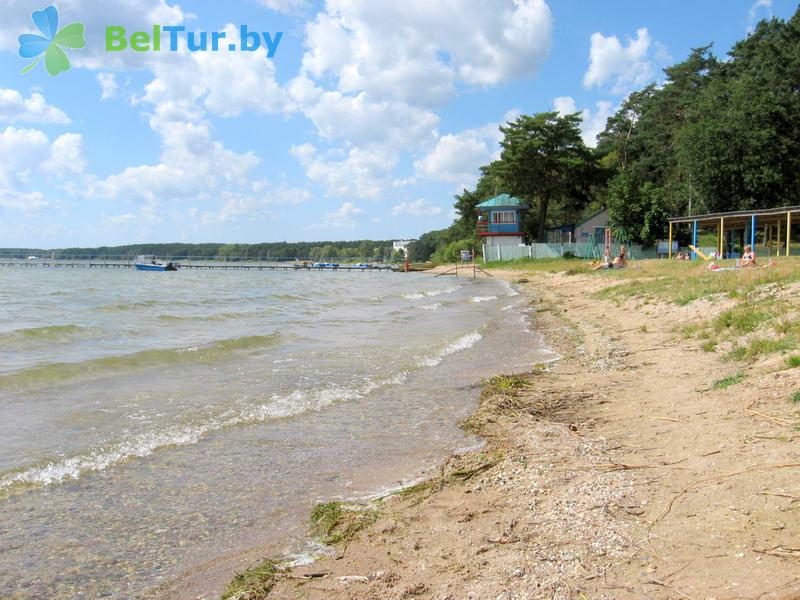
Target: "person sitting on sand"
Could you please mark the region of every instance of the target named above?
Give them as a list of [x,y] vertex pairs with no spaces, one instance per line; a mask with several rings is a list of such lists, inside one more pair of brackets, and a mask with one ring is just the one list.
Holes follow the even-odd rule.
[[624,245],[620,247],[620,253],[614,260],[612,264],[612,268],[619,269],[624,269],[627,265],[627,255],[625,246]]
[[684,260],[684,253],[682,252],[680,252],[675,256],[675,260],[679,260],[680,261]]
[[751,245],[745,245],[743,254],[739,262],[739,266],[742,268],[756,267],[756,258]]

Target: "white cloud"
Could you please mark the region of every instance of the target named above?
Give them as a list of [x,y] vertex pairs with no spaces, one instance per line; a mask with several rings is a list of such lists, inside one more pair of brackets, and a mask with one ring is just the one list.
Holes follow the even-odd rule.
[[360,198],[379,199],[390,184],[390,173],[397,163],[397,156],[395,152],[384,147],[374,146],[363,148],[353,148],[345,153],[334,151],[320,153],[316,147],[309,143],[298,146],[293,146],[290,152],[305,169],[308,179],[323,186],[329,196],[354,196]]
[[329,140],[340,138],[356,144],[379,142],[392,145],[413,146],[434,139],[438,117],[432,112],[415,108],[404,103],[384,101],[380,102],[368,102],[366,94],[361,93],[356,96],[346,96],[338,92],[327,92],[322,95],[317,104],[307,110],[307,115],[315,124],[321,137]]
[[294,14],[302,12],[310,6],[308,0],[257,0],[258,3],[277,12],[287,14]]
[[86,162],[83,153],[82,138],[80,134],[68,133],[58,137],[51,143],[48,137],[41,131],[34,129],[21,129],[10,126],[0,132],[0,206],[29,213],[37,211],[56,204],[40,188],[48,183],[71,192],[75,189],[73,179],[81,179]]
[[247,220],[256,219],[271,219],[275,218],[275,214],[273,210],[268,207],[272,203],[267,199],[246,194],[237,194],[226,190],[221,193],[222,206],[218,213],[205,213],[204,220],[206,225],[212,222],[225,222],[236,221],[243,217]]
[[224,147],[222,143],[213,139],[208,122],[163,122],[157,116],[153,120],[154,127],[163,137],[161,162],[153,165],[133,166],[97,182],[93,190],[93,195],[109,199],[140,200],[147,202],[189,200],[187,199],[210,200],[218,198],[223,190],[240,187],[247,182],[249,173],[260,160],[250,152],[238,154]]
[[755,26],[760,19],[764,18],[768,18],[772,16],[772,8],[773,0],[756,0],[749,10],[748,15],[748,20],[747,33],[749,34],[754,32]]
[[573,114],[579,112],[582,119],[581,128],[581,135],[584,142],[587,146],[595,147],[597,143],[597,135],[605,129],[607,120],[614,112],[613,104],[609,101],[596,101],[594,110],[586,108],[582,109],[577,108],[575,100],[570,96],[553,98],[553,108],[562,115]]
[[[416,179],[423,179],[450,182],[458,185],[458,190],[473,187],[481,174],[479,168],[499,158],[499,143],[503,137],[499,129],[501,122],[493,122],[476,129],[467,129],[457,133],[446,134],[439,137],[434,146],[421,158],[414,162]],[[504,114],[503,122],[514,120],[520,115],[516,109]]]
[[44,166],[46,170],[61,178],[71,175],[79,175],[84,172],[87,162],[85,158],[83,140],[82,135],[75,133],[67,133],[60,136],[53,141],[50,150],[50,158]]
[[[215,114],[227,117],[236,116],[245,111],[271,113],[283,111],[287,106],[287,96],[275,79],[275,68],[272,60],[268,59],[266,53],[231,51],[223,44],[218,52],[187,52],[184,47],[181,52],[173,53],[150,66],[156,77],[146,85],[144,95],[136,101],[159,105],[171,102],[173,107],[180,107],[194,111],[201,107]],[[228,24],[222,29],[230,39],[239,35],[234,25]]]
[[98,73],[97,80],[101,88],[101,100],[111,99],[116,97],[119,89],[119,86],[113,73],[107,73]]
[[310,228],[319,228],[323,229],[336,228],[344,228],[351,229],[355,227],[355,219],[363,215],[364,211],[351,202],[344,202],[337,211],[326,213],[320,224],[310,226]]
[[555,111],[559,112],[562,116],[578,112],[575,100],[571,96],[554,97],[552,104]]
[[37,191],[27,193],[10,190],[0,189],[0,207],[15,210],[27,214],[31,214],[54,205],[48,201],[42,193]]
[[393,206],[391,212],[392,216],[409,215],[417,216],[434,215],[442,214],[442,209],[439,207],[430,203],[421,198],[411,202],[404,202],[397,205]]
[[456,84],[487,86],[535,74],[548,53],[553,20],[545,0],[499,0],[495,1],[453,0],[432,3],[428,0],[410,0],[400,3],[377,3],[371,0],[328,0],[326,7],[306,28],[307,52],[303,59],[303,69],[317,79],[331,73],[336,78],[339,91],[356,94],[363,91],[378,99],[393,99],[415,104],[440,103],[453,96]]
[[43,132],[35,129],[21,129],[10,126],[0,133],[0,192],[20,189],[30,183],[38,183],[38,176],[44,176],[59,179],[82,173],[85,163],[83,155],[82,138],[80,134],[70,133],[62,135],[52,143]]
[[428,152],[425,156],[414,163],[415,172],[418,177],[434,180],[451,182],[465,188],[473,187],[480,174],[480,167],[489,163],[495,148],[492,139],[481,132],[476,130],[469,130],[454,134],[447,134],[440,137],[433,149]]
[[600,33],[595,33],[591,35],[590,64],[583,78],[583,84],[585,88],[600,87],[611,84],[611,92],[617,94],[624,93],[632,88],[646,84],[651,80],[654,74],[654,66],[648,55],[652,42],[647,28],[639,28],[634,39],[629,38],[624,46],[616,36],[605,37]]
[[66,114],[61,110],[48,104],[42,94],[34,93],[26,99],[16,89],[0,88],[0,122],[13,123],[35,123],[66,124],[71,121]]

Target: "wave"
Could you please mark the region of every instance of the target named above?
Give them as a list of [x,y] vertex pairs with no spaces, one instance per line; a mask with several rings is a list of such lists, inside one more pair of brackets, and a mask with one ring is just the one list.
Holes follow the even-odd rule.
[[446,288],[430,290],[422,292],[415,292],[401,295],[404,299],[415,300],[422,299],[426,297],[433,297],[438,296],[444,294],[448,294],[456,291],[462,287],[461,285],[457,285]]
[[251,406],[241,406],[229,409],[219,414],[202,417],[195,423],[189,422],[179,423],[130,435],[116,442],[103,444],[78,455],[43,462],[37,465],[10,472],[0,478],[0,494],[9,492],[14,489],[28,487],[43,487],[79,478],[85,473],[102,471],[131,459],[146,457],[161,449],[197,444],[206,434],[233,427],[256,424],[275,419],[289,417],[320,410],[335,403],[361,398],[384,386],[401,384],[409,373],[402,371],[388,378],[377,380],[367,380],[363,385],[356,387],[331,386],[312,390],[298,390],[282,395],[273,395],[267,403]]
[[421,305],[418,308],[421,310],[435,311],[442,307],[442,303],[440,302],[436,302],[431,304]]
[[130,371],[161,366],[168,367],[179,364],[213,362],[222,359],[229,353],[261,348],[276,344],[280,336],[279,332],[274,334],[248,336],[218,341],[210,345],[179,348],[146,350],[131,354],[111,356],[75,362],[64,362],[45,364],[23,369],[0,377],[0,389],[11,389],[39,385],[48,385],[63,381],[89,377],[100,377],[125,371]]
[[198,322],[217,321],[232,320],[255,317],[262,313],[252,312],[226,312],[224,313],[216,313],[205,315],[180,315],[166,314],[158,315],[156,318],[163,321],[172,322],[181,322],[194,321]]
[[458,285],[438,290],[432,290],[424,292],[426,296],[431,296],[431,297],[454,292],[461,288],[463,286]]
[[437,353],[428,357],[424,357],[417,362],[419,366],[433,367],[441,363],[444,358],[463,350],[469,349],[482,339],[482,335],[476,331],[474,331],[459,338],[455,341],[447,345]]
[[499,298],[498,297],[494,295],[489,295],[491,296],[476,296],[471,298],[470,301],[474,303],[479,303],[489,301],[496,300]]
[[25,328],[14,330],[0,334],[0,345],[11,345],[33,341],[47,342],[51,343],[64,342],[68,342],[81,335],[89,332],[88,328],[72,324],[59,325]]
[[[155,307],[178,308],[196,308],[199,302],[195,300],[179,300],[171,298],[169,299],[153,299],[123,302],[101,306],[97,310],[103,312],[123,312],[154,308]],[[228,296],[223,296],[219,297],[203,299],[202,303],[204,306],[217,305],[227,305],[233,302],[237,302],[241,299]]]

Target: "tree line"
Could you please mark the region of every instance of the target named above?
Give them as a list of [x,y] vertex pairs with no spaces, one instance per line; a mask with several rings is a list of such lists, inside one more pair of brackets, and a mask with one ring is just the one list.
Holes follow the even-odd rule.
[[458,217],[450,228],[426,233],[409,250],[413,260],[454,260],[462,248],[476,248],[481,244],[475,233],[476,204],[503,192],[521,197],[530,207],[522,227],[531,241],[545,241],[546,228],[576,222],[601,208],[608,208],[611,227],[623,231],[629,240],[649,245],[666,236],[668,216],[755,209],[800,204],[800,8],[790,19],[762,20],[751,34],[736,43],[724,60],[716,57],[710,45],[693,49],[685,60],[664,69],[664,79],[629,94],[598,136],[596,148],[588,148],[580,138],[581,114],[562,115],[554,111],[522,116],[499,128],[503,135],[500,159],[482,167],[476,187],[456,195],[454,204]]
[[176,243],[163,243],[77,248],[47,249],[16,248],[0,249],[0,256],[10,256],[22,258],[33,256],[61,259],[72,258],[79,259],[134,258],[140,255],[151,255],[176,260],[218,258],[229,260],[278,260],[311,259],[315,260],[336,259],[373,261],[378,260],[398,260],[401,256],[394,250],[392,241],[357,240],[357,241],[284,242],[249,244],[204,243],[200,244]]

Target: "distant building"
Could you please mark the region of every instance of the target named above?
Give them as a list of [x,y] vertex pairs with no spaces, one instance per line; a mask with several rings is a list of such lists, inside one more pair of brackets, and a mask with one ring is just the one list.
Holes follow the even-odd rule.
[[411,239],[407,240],[397,240],[393,241],[393,251],[401,251],[405,254],[407,251],[408,246],[416,240]]
[[588,243],[593,235],[598,244],[603,243],[605,230],[608,226],[609,222],[608,213],[608,209],[602,209],[576,225],[568,224],[546,229],[546,242],[551,243]]
[[490,246],[497,245],[508,246],[512,245],[517,246],[524,243],[524,233],[522,229],[522,222],[523,212],[529,208],[521,199],[506,194],[501,195],[478,204],[476,208],[479,212],[477,227],[477,234],[483,238],[486,245]]

